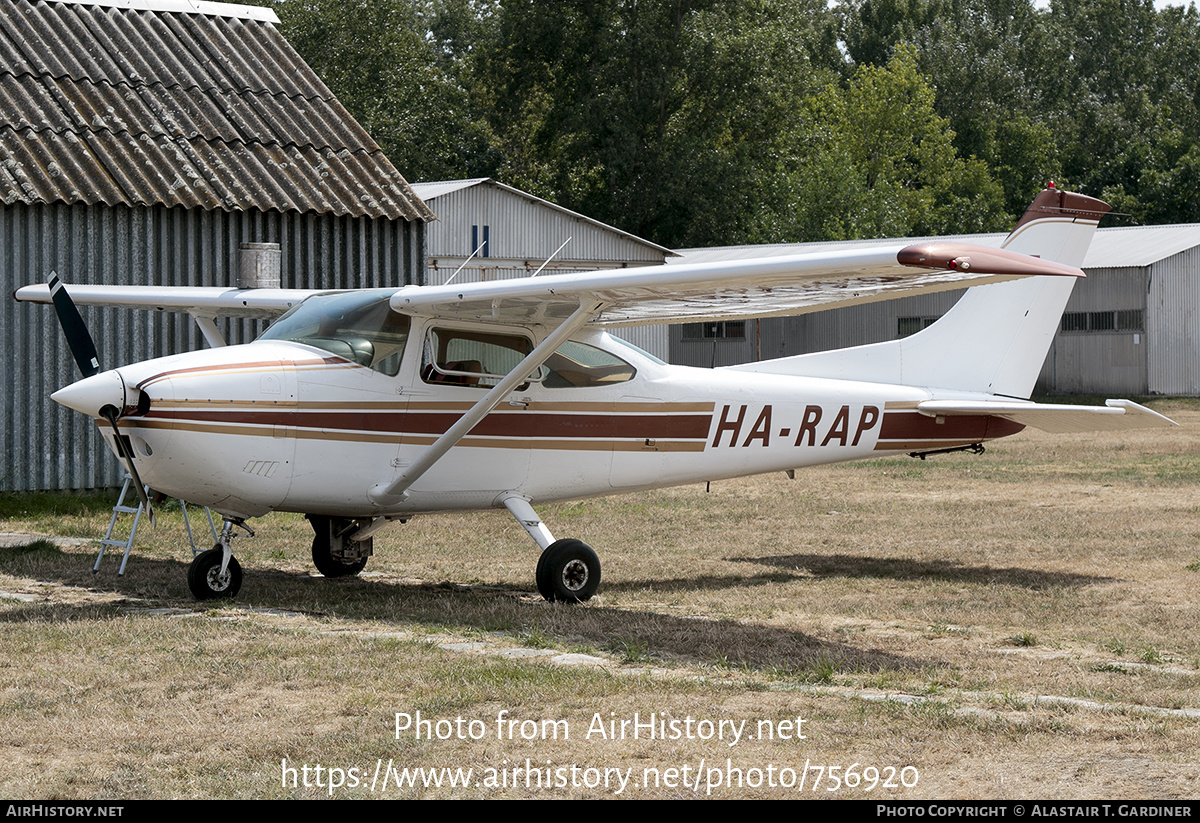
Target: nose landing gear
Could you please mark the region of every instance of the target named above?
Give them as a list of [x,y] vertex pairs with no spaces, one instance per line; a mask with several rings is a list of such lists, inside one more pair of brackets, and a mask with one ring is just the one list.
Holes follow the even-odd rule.
[[242,571],[239,563],[232,555],[232,541],[236,536],[233,530],[235,526],[242,529],[250,536],[254,536],[253,530],[242,521],[228,518],[224,520],[218,541],[213,548],[197,555],[189,566],[188,577],[189,589],[198,600],[205,600],[234,597],[240,589],[242,581]]

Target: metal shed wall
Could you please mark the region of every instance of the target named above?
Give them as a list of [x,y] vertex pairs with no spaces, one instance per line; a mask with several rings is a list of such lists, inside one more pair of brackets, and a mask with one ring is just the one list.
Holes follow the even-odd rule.
[[[672,330],[671,351],[674,362],[702,367],[727,365],[898,339],[900,318],[936,319],[949,310],[964,292],[958,290],[795,316],[746,322],[746,340],[684,341],[679,326]],[[1075,333],[1057,332],[1034,390],[1044,393],[1092,393],[1147,394],[1147,359],[1154,333],[1149,326],[1154,313],[1146,312],[1148,329],[1140,333],[1124,331]],[[1104,311],[1146,308],[1146,270],[1140,268],[1091,269],[1086,280],[1077,286],[1066,311]],[[1178,356],[1171,363],[1179,371]]]
[[[282,286],[300,288],[341,288],[403,285],[418,281],[423,260],[423,223],[294,212],[230,212],[180,208],[50,204],[44,205],[0,204],[0,266],[8,293],[21,284],[44,282],[53,270],[67,283],[130,285],[236,285],[239,245],[243,242],[276,242],[282,246]],[[0,444],[6,457],[0,491],[106,487],[120,482],[121,469],[91,424],[48,399],[51,392],[79,377],[52,310],[7,299],[0,310],[0,336],[9,348],[0,401]],[[106,367],[203,347],[204,343],[191,318],[182,316],[114,309],[81,308]],[[254,321],[218,321],[230,344],[251,340],[260,330]]]
[[618,338],[630,343],[662,360],[666,361],[669,354],[669,326],[661,325],[626,327],[610,329],[609,333]]
[[427,285],[441,285],[473,251],[471,226],[479,226],[479,241],[485,225],[489,227],[488,258],[472,260],[454,282],[463,282],[524,276],[533,273],[569,236],[571,240],[545,270],[592,270],[609,266],[662,264],[665,254],[619,233],[543,203],[482,182],[440,195],[428,202],[440,219],[427,226],[427,252],[430,259]]
[[936,317],[948,310],[964,291],[946,292],[809,313],[792,317],[772,318],[745,322],[745,339],[685,340],[682,326],[671,327],[670,350],[673,363],[703,367],[731,365],[891,340],[898,337],[898,319],[902,317]]
[[[1153,338],[1148,328],[1138,331],[1064,331],[1059,327],[1036,385],[1036,391],[1050,393],[1107,393],[1140,395],[1148,393],[1147,364],[1148,341]],[[1141,310],[1149,326],[1146,297],[1146,286],[1149,276],[1147,267],[1117,267],[1113,268],[1089,268],[1086,279],[1076,284],[1064,313]]]
[[1158,262],[1151,269],[1147,284],[1148,391],[1155,394],[1200,395],[1200,275],[1200,249],[1194,248]]

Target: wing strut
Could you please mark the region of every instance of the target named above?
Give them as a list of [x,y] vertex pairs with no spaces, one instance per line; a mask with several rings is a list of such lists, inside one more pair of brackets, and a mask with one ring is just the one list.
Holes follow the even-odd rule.
[[[604,303],[586,295],[580,302],[579,307],[538,345],[507,375],[478,401],[424,452],[397,478],[389,484],[378,484],[367,493],[374,503],[386,506],[402,502],[407,496],[407,490],[447,452],[465,436],[488,414],[497,407],[516,386],[525,381],[573,334],[579,330],[603,308]],[[366,530],[376,526],[374,522],[355,534],[353,539],[362,539]]]
[[211,348],[216,348],[223,347],[228,345],[215,322],[215,316],[211,316],[191,311],[189,313],[197,325],[201,333],[205,340]]

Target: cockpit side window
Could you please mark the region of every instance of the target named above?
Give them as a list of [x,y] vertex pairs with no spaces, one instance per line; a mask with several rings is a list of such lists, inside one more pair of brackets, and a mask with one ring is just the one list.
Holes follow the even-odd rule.
[[424,382],[488,388],[496,385],[532,351],[532,342],[525,336],[479,331],[440,329],[430,330],[425,346],[421,374]]
[[319,348],[357,364],[391,376],[397,375],[411,324],[410,317],[391,311],[388,296],[359,292],[317,296],[309,298],[285,314],[261,336],[259,340],[285,340]]
[[[432,329],[426,340],[421,372],[424,382],[488,388],[498,384],[532,349],[532,342],[523,336],[480,331]],[[592,387],[617,384],[632,380],[636,373],[635,368],[615,355],[598,347],[576,341],[568,341],[558,348],[540,368],[529,376],[531,381],[552,389]]]

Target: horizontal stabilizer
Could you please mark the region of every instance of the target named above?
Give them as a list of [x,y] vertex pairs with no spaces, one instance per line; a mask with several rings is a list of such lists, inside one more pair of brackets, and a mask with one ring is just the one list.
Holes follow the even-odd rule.
[[1171,426],[1179,425],[1168,418],[1132,401],[1120,399],[1109,399],[1104,407],[1057,404],[1042,404],[1014,401],[985,401],[932,400],[922,402],[916,407],[920,413],[933,417],[989,415],[1006,419],[1026,426],[1053,433],[1063,433],[1097,431],[1110,431]]

